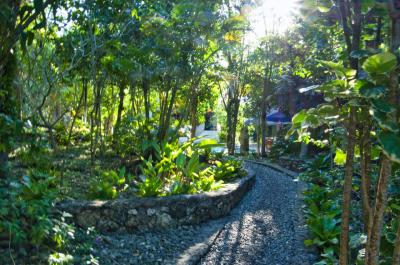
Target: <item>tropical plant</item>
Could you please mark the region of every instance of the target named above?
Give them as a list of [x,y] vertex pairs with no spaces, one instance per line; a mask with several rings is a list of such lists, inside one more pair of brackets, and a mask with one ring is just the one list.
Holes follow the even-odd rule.
[[115,199],[118,195],[118,193],[123,191],[127,189],[130,178],[129,173],[127,176],[124,168],[122,168],[117,172],[113,170],[109,170],[101,172],[99,179],[91,182],[88,193],[88,197],[91,199]]

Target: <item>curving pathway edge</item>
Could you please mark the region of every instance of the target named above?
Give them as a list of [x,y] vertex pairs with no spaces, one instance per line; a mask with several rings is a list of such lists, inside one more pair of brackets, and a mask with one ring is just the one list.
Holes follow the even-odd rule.
[[310,265],[316,262],[316,253],[306,248],[303,243],[307,233],[301,209],[302,203],[301,193],[305,185],[296,179],[297,174],[275,165],[252,161],[245,161],[245,167],[256,173],[256,182],[252,189],[248,192],[234,209],[225,217],[193,226],[184,226],[159,232],[152,232],[129,234],[105,234],[101,236],[100,242],[95,248],[94,255],[98,257],[101,265],[122,264],[193,264],[210,265],[230,264],[251,265],[255,264],[276,265]]

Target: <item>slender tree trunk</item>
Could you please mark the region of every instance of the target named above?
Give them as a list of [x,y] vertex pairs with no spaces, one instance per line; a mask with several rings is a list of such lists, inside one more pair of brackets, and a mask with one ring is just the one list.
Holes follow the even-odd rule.
[[367,249],[367,253],[368,257],[366,265],[379,265],[379,251],[382,231],[384,211],[386,207],[387,201],[387,190],[392,167],[389,158],[384,155],[381,164],[381,168],[376,195],[372,227],[371,229],[370,238],[368,238]]
[[70,145],[73,131],[74,126],[82,105],[83,100],[84,102],[85,92],[85,88],[83,87],[81,96],[79,100],[78,106],[76,108],[75,114],[72,118],[72,120],[69,131],[66,146],[67,151]]
[[266,144],[267,130],[266,113],[266,107],[263,106],[262,109],[263,109],[262,113],[261,124],[260,130],[261,128],[261,155],[262,157],[266,157]]
[[84,110],[83,121],[85,125],[87,124],[87,120],[88,108],[87,104],[88,94],[88,84],[87,79],[83,78],[82,82],[84,97],[83,102],[84,100],[83,106],[84,104]]
[[[347,152],[345,170],[345,180],[343,190],[342,212],[342,216],[340,240],[340,246],[339,261],[340,265],[347,265],[349,258],[349,247],[348,243],[349,239],[349,231],[351,211],[351,203],[352,183],[354,167],[354,152],[356,141],[356,108],[350,105],[350,109],[347,132]],[[342,0],[338,0],[337,3],[347,49],[349,55],[352,51],[359,50],[360,45],[361,27],[361,22],[362,18],[361,13],[361,1],[359,0],[348,1]],[[350,56],[348,57],[349,62],[352,69],[358,70],[358,59]],[[353,8],[353,13],[347,12]]]
[[342,220],[341,224],[340,245],[340,254],[339,259],[340,265],[344,265],[348,264],[348,260],[349,254],[348,249],[349,233],[349,229],[351,210],[351,200],[352,186],[353,172],[354,154],[356,139],[355,137],[356,133],[356,111],[355,107],[350,107],[349,119],[347,137],[347,152],[345,170],[345,178],[343,190],[342,214],[341,218]]
[[136,112],[136,108],[137,110],[135,100],[136,88],[135,84],[131,84],[130,87],[129,91],[130,93],[131,112],[134,116],[135,115],[137,111]]
[[193,138],[196,136],[197,118],[197,114],[198,102],[197,91],[196,93],[194,90],[192,99],[191,101],[192,103],[190,107],[190,114],[191,132],[191,138]]
[[272,74],[272,65],[269,65],[265,67],[264,74],[264,81],[263,88],[262,103],[261,110],[262,114],[261,125],[261,133],[262,137],[261,142],[261,156],[265,157],[266,155],[266,147],[267,127],[267,122],[266,118],[267,116],[268,104],[267,99],[269,90],[271,74]]
[[256,128],[257,136],[256,134],[257,138],[257,151],[258,155],[261,155],[261,128],[260,126],[262,117],[261,119],[259,116]]
[[178,89],[177,85],[175,85],[172,90],[170,101],[168,102],[168,96],[166,99],[166,103],[165,105],[167,108],[165,112],[164,118],[162,120],[159,133],[159,141],[163,141],[167,134],[167,132],[170,126],[170,122],[172,114],[173,106],[175,102],[176,94]]
[[239,103],[240,103],[239,99],[233,98],[228,101],[227,108],[227,138],[227,142],[228,154],[230,155],[234,155],[235,151],[236,132],[238,113]]
[[364,230],[369,236],[372,226],[372,219],[373,217],[369,194],[371,186],[371,177],[370,173],[371,161],[371,155],[370,132],[370,124],[366,124],[368,125],[363,126],[363,131],[360,144],[361,164],[361,190],[363,209],[364,226]]
[[[16,69],[17,71],[16,59],[15,55],[10,52],[9,51],[6,55],[0,54],[4,58],[0,58],[0,114],[4,114],[10,118],[15,119],[19,116],[17,114],[19,108],[15,98],[14,80],[17,74]],[[8,155],[9,149],[4,151],[0,151],[0,178],[6,177],[6,169],[8,162]],[[0,139],[0,141],[6,141],[9,139]]]
[[[367,243],[366,256],[366,265],[375,265],[379,264],[379,252],[381,240],[382,229],[384,221],[384,214],[387,203],[387,196],[389,181],[392,171],[392,163],[389,157],[383,155],[377,189],[375,199],[375,204],[374,208],[372,229]],[[397,54],[397,50],[400,45],[400,24],[399,15],[400,13],[392,1],[389,1],[389,9],[392,20],[391,47],[391,51]],[[398,77],[398,70],[394,70],[390,75],[389,84],[388,102],[396,106],[399,86]],[[397,121],[397,112],[394,112],[391,117],[392,121],[396,123]],[[393,12],[398,13],[394,17]]]
[[114,143],[116,140],[116,138],[118,138],[120,126],[122,115],[122,113],[124,109],[124,105],[125,91],[124,93],[125,88],[125,84],[121,84],[119,88],[119,102],[117,114],[117,118],[114,133]]
[[143,96],[144,100],[145,114],[146,122],[149,123],[150,117],[150,100],[149,96],[150,90],[150,84],[148,79],[144,78],[143,77],[142,82]]

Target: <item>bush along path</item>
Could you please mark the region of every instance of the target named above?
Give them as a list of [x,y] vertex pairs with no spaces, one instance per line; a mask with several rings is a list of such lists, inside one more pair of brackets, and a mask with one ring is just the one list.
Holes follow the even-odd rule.
[[159,232],[152,232],[129,234],[108,234],[99,236],[95,245],[95,254],[103,264],[266,264],[270,265],[287,264],[313,264],[317,256],[304,246],[303,242],[306,237],[306,231],[301,214],[301,199],[300,195],[303,184],[283,173],[262,165],[246,162],[245,166],[255,171],[257,176],[255,186],[232,211],[224,218],[209,221],[198,226],[186,226]]

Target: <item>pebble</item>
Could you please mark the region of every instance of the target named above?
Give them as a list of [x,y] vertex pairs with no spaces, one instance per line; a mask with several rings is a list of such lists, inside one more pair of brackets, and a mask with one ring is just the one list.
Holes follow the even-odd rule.
[[209,251],[202,259],[200,264],[254,264],[277,265],[310,265],[316,262],[317,255],[305,247],[303,242],[307,233],[302,218],[300,193],[304,186],[287,175],[264,166],[247,163],[257,174],[256,182],[254,187],[230,214],[230,219]]
[[[316,262],[316,254],[309,251],[302,243],[307,232],[301,217],[301,203],[300,192],[302,184],[282,173],[261,165],[246,163],[246,167],[250,167],[257,175],[256,182],[253,188],[231,212],[228,216],[215,220],[211,220],[200,225],[192,226],[183,226],[173,229],[168,229],[162,232],[139,232],[128,234],[111,233],[105,236],[107,244],[96,244],[94,253],[102,265],[137,264],[177,264],[183,253],[197,244],[207,241],[218,233],[219,235],[203,258],[198,263],[203,265],[216,264],[254,264],[277,265],[308,265]],[[152,211],[146,213],[151,215]]]

